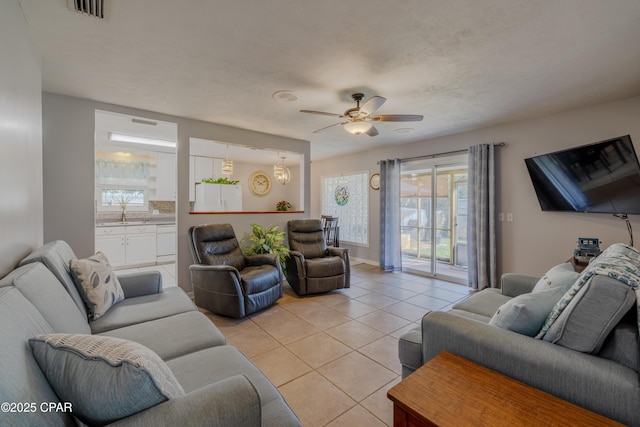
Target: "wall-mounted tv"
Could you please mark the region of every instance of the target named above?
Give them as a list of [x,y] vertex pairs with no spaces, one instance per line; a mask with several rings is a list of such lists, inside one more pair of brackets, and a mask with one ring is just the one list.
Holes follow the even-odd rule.
[[640,166],[630,136],[626,135],[608,140],[524,159],[541,207],[543,211],[563,211],[582,212],[640,214]]

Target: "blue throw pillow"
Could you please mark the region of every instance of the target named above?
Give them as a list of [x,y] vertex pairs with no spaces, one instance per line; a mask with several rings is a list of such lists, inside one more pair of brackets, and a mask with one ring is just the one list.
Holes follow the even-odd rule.
[[547,289],[557,287],[561,287],[566,290],[576,282],[580,275],[581,274],[575,271],[571,263],[564,263],[553,267],[538,281],[532,291],[534,293]]
[[540,330],[549,314],[555,305],[564,294],[566,290],[562,287],[551,287],[551,288],[520,295],[501,305],[488,324],[504,329],[510,330],[528,336],[535,336]]

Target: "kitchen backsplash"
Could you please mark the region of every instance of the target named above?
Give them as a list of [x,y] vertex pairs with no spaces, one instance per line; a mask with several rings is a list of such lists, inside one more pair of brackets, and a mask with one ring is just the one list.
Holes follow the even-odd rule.
[[[175,201],[149,201],[149,212],[131,211],[127,211],[127,220],[142,220],[160,217],[174,217],[176,206]],[[119,220],[121,217],[121,212],[100,212],[96,214],[96,222],[99,222],[111,220]],[[158,210],[158,215],[153,215],[153,210]]]

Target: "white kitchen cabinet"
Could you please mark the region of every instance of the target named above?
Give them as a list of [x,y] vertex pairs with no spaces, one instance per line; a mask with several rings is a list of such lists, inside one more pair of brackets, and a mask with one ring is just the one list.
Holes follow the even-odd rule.
[[156,241],[156,249],[157,263],[166,263],[175,261],[176,247],[176,225],[158,225],[156,229],[157,240]]
[[176,170],[176,155],[172,153],[157,153],[156,180],[155,186],[156,184],[154,200],[168,201],[172,201],[176,199],[176,183],[177,179]]
[[101,227],[96,229],[95,248],[96,252],[103,252],[109,261],[112,267],[118,267],[126,264],[125,246],[126,244],[124,227]]
[[155,264],[156,260],[156,225],[137,225],[135,226],[125,226],[126,248],[126,265],[151,264]]
[[220,184],[205,184],[201,183],[196,186],[196,198],[193,210],[200,212],[221,212],[242,211],[242,185]]
[[132,225],[130,226],[106,227],[100,227],[96,228],[96,251],[102,251],[107,257],[112,267],[130,266],[156,263],[156,225]]
[[195,201],[195,184],[200,182],[204,178],[212,178],[216,179],[224,176],[222,173],[222,163],[223,159],[210,157],[198,156],[190,156],[190,167],[189,171],[190,175],[189,196],[189,201]]

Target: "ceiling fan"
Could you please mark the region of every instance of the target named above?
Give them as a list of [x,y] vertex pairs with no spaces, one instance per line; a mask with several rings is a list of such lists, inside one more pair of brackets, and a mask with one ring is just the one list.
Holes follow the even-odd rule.
[[300,112],[341,118],[347,120],[317,130],[312,133],[316,133],[335,126],[342,125],[349,132],[356,135],[366,134],[373,137],[379,134],[378,131],[371,122],[399,122],[422,121],[423,115],[409,115],[405,114],[395,115],[371,115],[376,111],[384,104],[386,98],[378,96],[374,96],[368,100],[360,107],[360,102],[365,96],[361,93],[355,93],[351,95],[353,99],[357,103],[356,107],[348,109],[342,114],[308,110],[300,110]]

